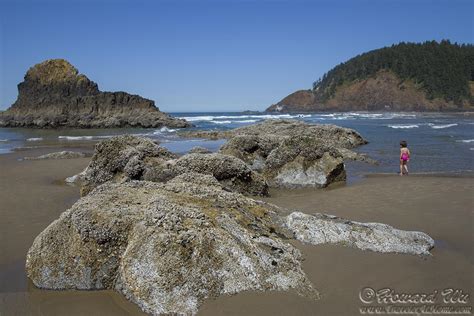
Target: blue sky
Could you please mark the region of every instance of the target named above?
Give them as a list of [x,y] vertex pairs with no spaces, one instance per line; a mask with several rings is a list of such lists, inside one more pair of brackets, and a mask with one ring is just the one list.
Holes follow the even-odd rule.
[[310,88],[313,81],[334,66],[360,53],[402,41],[421,41],[446,38],[456,42],[473,43],[474,1],[464,0],[399,1],[383,0],[323,1],[196,1],[136,1],[88,0],[52,1],[0,0],[0,109],[8,108],[17,98],[17,86],[29,67],[46,59],[65,58],[98,84],[100,89],[106,91],[126,91],[155,100],[160,109],[170,112],[189,111],[211,111],[262,110],[295,90]]

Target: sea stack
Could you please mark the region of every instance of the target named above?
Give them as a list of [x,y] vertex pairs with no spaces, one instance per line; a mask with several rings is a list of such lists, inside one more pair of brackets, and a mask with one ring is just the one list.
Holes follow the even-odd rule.
[[51,128],[67,127],[80,128],[103,128],[136,127],[153,128],[165,126],[183,128],[191,125],[184,120],[176,119],[162,112],[155,106],[154,101],[124,92],[104,92],[100,91],[97,84],[84,75],[79,73],[77,69],[67,61],[63,59],[51,59],[38,64],[30,68],[26,74],[23,81],[18,86],[18,97],[15,103],[8,109],[0,114],[0,127],[18,127]]

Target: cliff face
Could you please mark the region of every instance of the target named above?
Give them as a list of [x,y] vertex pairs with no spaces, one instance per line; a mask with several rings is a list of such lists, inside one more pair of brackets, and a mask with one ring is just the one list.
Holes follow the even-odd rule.
[[286,97],[276,104],[269,107],[266,111],[271,112],[302,112],[325,111],[453,111],[474,110],[474,106],[469,104],[467,100],[460,103],[450,102],[439,98],[431,100],[427,98],[424,91],[418,87],[410,80],[402,80],[396,76],[393,72],[382,70],[372,77],[366,79],[353,81],[339,86],[332,97],[327,100],[320,100],[312,90],[300,90]]
[[186,127],[190,124],[183,120],[175,119],[162,112],[154,105],[154,101],[123,92],[101,92],[96,83],[90,80],[64,59],[54,59],[45,61],[29,69],[23,80],[18,86],[19,95],[16,101],[7,111],[0,113],[0,126],[7,127],[37,127],[42,128],[53,127],[101,128],[120,127],[159,127],[163,126],[176,127]]

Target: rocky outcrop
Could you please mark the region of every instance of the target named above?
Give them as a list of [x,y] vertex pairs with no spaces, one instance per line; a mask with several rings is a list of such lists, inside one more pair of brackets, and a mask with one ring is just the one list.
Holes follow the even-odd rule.
[[144,180],[156,182],[166,182],[181,174],[191,171],[211,175],[219,181],[226,189],[250,195],[268,195],[268,186],[289,188],[306,187],[325,187],[335,182],[345,181],[346,177],[344,166],[344,159],[372,161],[367,157],[347,149],[367,143],[356,131],[331,125],[311,125],[298,121],[269,121],[256,125],[223,132],[230,140],[220,148],[219,153],[207,153],[207,150],[197,149],[198,153],[189,153],[179,158],[164,148],[157,145],[150,140],[133,136],[116,137],[99,143],[91,162],[83,176],[68,178],[67,183],[83,179],[82,194],[85,195],[97,186],[107,181],[122,182],[133,180]]
[[18,97],[15,103],[7,110],[0,114],[0,127],[26,127],[49,128],[67,127],[88,128],[138,127],[187,127],[191,125],[183,120],[174,118],[162,112],[155,106],[153,101],[123,92],[100,92],[96,83],[90,80],[64,59],[53,59],[38,64],[28,70],[23,81],[18,86]]
[[270,186],[291,188],[300,187],[325,187],[332,183],[338,182],[346,180],[346,174],[343,159],[333,147],[328,147],[315,138],[305,136],[286,138],[270,153],[266,159],[263,173]]
[[[320,124],[314,125],[299,121],[283,120],[269,120],[262,123],[222,132],[210,131],[207,137],[214,138],[227,138],[228,142],[219,149],[221,153],[234,156],[245,162],[255,171],[261,173],[271,187],[295,188],[300,187],[325,187],[335,182],[345,181],[346,177],[344,166],[344,160],[356,160],[373,163],[375,162],[364,155],[354,152],[349,149],[367,143],[356,131],[332,125],[324,125]],[[206,132],[199,132],[199,137],[206,137]],[[184,132],[188,136],[198,136],[191,132]]]
[[56,290],[69,289],[92,290],[115,289],[149,314],[195,314],[204,300],[222,295],[250,291],[292,290],[311,299],[317,299],[319,295],[302,270],[300,251],[287,241],[292,238],[315,244],[328,243],[378,251],[427,255],[434,242],[428,235],[417,232],[404,232],[382,224],[349,222],[325,215],[307,215],[300,213],[292,213],[286,217],[280,215],[288,212],[273,205],[252,199],[238,193],[226,191],[213,176],[200,173],[186,172],[165,183],[132,180],[124,183],[108,182],[99,186],[82,198],[37,236],[27,254],[26,267],[27,275],[37,287]]
[[313,299],[318,298],[318,294],[301,269],[301,253],[281,237],[288,233],[273,220],[276,214],[271,207],[238,194],[222,190],[220,184],[212,176],[192,173],[185,173],[164,184],[141,181],[133,181],[121,184],[107,183],[97,188],[64,213],[37,237],[27,255],[26,269],[29,277],[37,287],[49,289],[76,289],[87,290],[114,289],[120,292],[146,312],[155,315],[166,313],[195,314],[205,299],[244,291],[295,290],[300,294]]
[[[234,156],[220,153],[193,153],[178,157],[148,139],[127,135],[107,139],[96,145],[95,152],[88,167],[70,181],[82,181],[84,196],[36,237],[27,254],[26,267],[27,275],[38,288],[59,290],[68,289],[90,290],[113,289],[119,292],[149,314],[195,314],[206,299],[247,291],[284,291],[291,290],[310,299],[319,299],[319,294],[302,270],[302,254],[288,240],[294,239],[313,244],[335,244],[373,251],[428,255],[435,242],[424,233],[402,231],[384,224],[352,222],[324,214],[309,215],[298,212],[291,213],[274,205],[253,199],[238,192],[260,195],[266,192],[267,186],[263,177],[276,170],[273,181],[280,181],[282,172],[306,169],[304,176],[313,184],[318,172],[326,172],[331,163],[325,160],[341,162],[343,158],[336,147],[327,147],[324,141],[305,136],[278,139],[278,135],[237,135],[231,148],[242,149],[243,159],[252,160],[258,155],[266,159],[259,175],[242,160]],[[348,146],[363,141],[356,136],[338,135],[339,144]],[[300,164],[292,169],[288,166]]]
[[[133,180],[144,180],[156,182],[166,182],[184,173],[193,172],[212,176],[216,179],[228,190],[254,195],[267,195],[268,187],[263,177],[253,171],[241,160],[233,156],[216,153],[205,154],[193,153],[178,157],[149,139],[127,135],[114,137],[103,141],[96,145],[95,152],[89,165],[84,172],[81,192],[83,196],[99,185],[109,181],[121,183]],[[81,179],[81,177],[67,178],[73,182]]]
[[28,160],[35,160],[54,159],[69,159],[80,158],[89,157],[92,155],[88,153],[79,152],[67,151],[62,151],[60,152],[55,152],[42,155],[35,157],[26,157],[23,159]]
[[94,154],[89,164],[84,173],[84,181],[81,190],[81,195],[86,195],[93,189],[99,185],[109,181],[120,183],[132,180],[137,180],[142,179],[143,175],[151,168],[156,165],[162,165],[165,161],[178,157],[166,149],[158,145],[149,139],[130,135],[124,135],[110,138],[101,142],[96,145]]
[[315,245],[322,244],[336,244],[366,250],[385,253],[401,253],[421,255],[430,255],[429,250],[434,247],[434,241],[431,237],[424,233],[415,231],[405,231],[396,229],[388,225],[379,223],[363,223],[351,221],[336,217],[324,214],[320,214],[310,215],[299,212],[294,212],[286,217],[286,226],[294,233],[295,238],[303,242],[310,243]]
[[302,121],[294,120],[267,120],[263,122],[238,128],[232,130],[216,131],[183,131],[179,133],[180,136],[190,138],[223,139],[230,139],[236,136],[243,135],[255,135],[259,136],[266,135],[270,137],[287,138],[301,136],[305,136],[318,138],[321,142],[325,142],[336,147],[353,148],[367,143],[360,134],[354,130],[329,124],[309,124]]
[[250,169],[243,161],[233,156],[215,153],[209,154],[187,154],[175,161],[173,169],[179,174],[190,171],[205,174],[211,175],[220,182],[223,187],[233,191],[254,195],[268,195],[268,189],[267,183],[263,177]]

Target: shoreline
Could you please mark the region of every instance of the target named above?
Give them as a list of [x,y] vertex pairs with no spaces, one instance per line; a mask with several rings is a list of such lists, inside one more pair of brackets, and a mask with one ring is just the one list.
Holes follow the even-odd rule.
[[[400,291],[424,291],[445,286],[455,286],[469,292],[472,279],[468,277],[473,267],[471,223],[473,214],[466,206],[473,205],[474,201],[470,194],[474,188],[473,176],[425,174],[415,174],[405,177],[387,174],[372,174],[354,183],[334,185],[324,189],[271,190],[271,196],[262,200],[289,209],[297,209],[307,214],[316,211],[364,222],[382,222],[401,229],[424,231],[432,236],[436,242],[432,257],[423,259],[409,255],[383,254],[329,245],[313,246],[294,241],[294,245],[301,250],[305,259],[303,265],[308,276],[323,295],[320,301],[310,301],[290,292],[247,292],[206,301],[200,310],[198,315],[238,315],[244,313],[251,315],[270,315],[291,313],[297,315],[354,315],[359,305],[358,292],[364,286],[380,287],[391,286]],[[83,315],[144,315],[136,306],[114,291],[48,291],[35,288],[25,275],[24,266],[25,255],[33,240],[41,231],[79,199],[79,188],[57,182],[81,171],[88,163],[90,158],[81,158],[58,160],[17,160],[22,157],[39,155],[52,151],[48,148],[14,152],[0,155],[0,178],[10,180],[0,182],[0,197],[2,204],[1,248],[3,255],[0,264],[0,314],[44,315]]]

